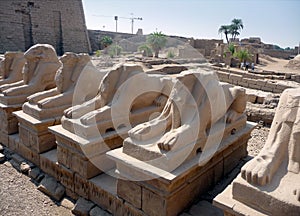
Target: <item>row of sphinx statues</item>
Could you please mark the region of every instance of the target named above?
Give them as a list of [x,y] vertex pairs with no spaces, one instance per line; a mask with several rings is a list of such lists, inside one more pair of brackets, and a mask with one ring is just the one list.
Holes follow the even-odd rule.
[[[98,70],[91,62],[90,57],[86,54],[65,53],[62,57],[58,58],[52,45],[36,44],[24,53],[18,52],[7,52],[1,62],[0,71],[0,102],[7,106],[21,105],[24,112],[40,120],[51,118],[55,118],[62,124],[63,128],[86,139],[92,139],[100,136],[105,137],[112,133],[126,132],[124,144],[143,145],[153,149],[153,155],[139,155],[141,151],[132,151],[128,148],[128,154],[143,160],[152,159],[157,152],[163,154],[183,148],[188,144],[192,144],[194,153],[211,149],[218,140],[235,133],[246,124],[245,110],[247,101],[247,97],[244,89],[230,84],[219,82],[216,74],[212,69],[202,68],[188,70],[176,75],[164,75],[152,73],[146,73],[140,65],[125,63],[106,70]],[[278,109],[265,147],[257,158],[243,168],[242,175],[247,181],[257,184],[265,184],[269,182],[283,158],[288,156],[290,162],[289,170],[299,174],[300,150],[299,124],[300,118],[300,89],[290,89],[282,94]]]

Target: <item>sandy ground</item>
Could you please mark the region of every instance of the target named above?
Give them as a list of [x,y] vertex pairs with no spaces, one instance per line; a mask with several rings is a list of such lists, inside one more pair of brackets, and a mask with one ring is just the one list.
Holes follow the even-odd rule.
[[256,65],[257,68],[261,70],[272,71],[278,72],[289,73],[300,74],[300,68],[289,68],[285,66],[289,63],[289,60],[282,59],[276,58],[271,57],[266,55],[260,55],[259,59],[260,63],[261,64]]
[[14,216],[37,215],[41,216],[56,215],[61,215],[65,216],[72,215],[70,210],[60,205],[59,203],[55,202],[41,192],[37,190],[36,185],[32,182],[30,178],[23,174],[18,172],[15,168],[13,168],[9,162],[5,162],[4,164],[0,164],[0,216]]

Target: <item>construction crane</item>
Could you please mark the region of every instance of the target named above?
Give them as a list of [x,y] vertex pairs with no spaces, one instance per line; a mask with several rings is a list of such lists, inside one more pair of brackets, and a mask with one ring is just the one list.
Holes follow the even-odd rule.
[[[133,15],[131,12],[132,17],[126,17],[114,16],[114,19],[116,22],[116,32],[118,32],[118,21],[119,17],[121,19],[127,19],[131,20],[131,32],[133,35],[134,29],[134,21],[137,20],[144,20],[140,17],[133,17]],[[98,15],[94,15],[92,16],[103,17],[113,17],[113,16]]]

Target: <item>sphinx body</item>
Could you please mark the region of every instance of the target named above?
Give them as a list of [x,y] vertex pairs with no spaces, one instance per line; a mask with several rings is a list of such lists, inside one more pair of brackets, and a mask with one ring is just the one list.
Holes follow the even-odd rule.
[[[153,120],[137,126],[128,132],[132,140],[141,141],[150,140],[154,138],[159,138],[157,144],[160,150],[169,151],[173,148],[180,148],[184,146],[184,143],[190,143],[194,141],[188,139],[190,137],[206,139],[208,135],[208,130],[214,126],[220,120],[229,123],[233,122],[242,117],[246,106],[246,99],[245,90],[241,88],[232,86],[224,83],[220,83],[214,73],[202,71],[188,71],[181,74],[177,77],[177,81],[172,90],[171,95],[163,111],[160,116]],[[202,150],[205,146],[199,146]]]
[[[261,186],[271,184],[273,177],[278,171],[283,161],[288,160],[287,171],[298,175],[300,180],[300,87],[295,89],[288,89],[283,92],[281,96],[271,127],[267,140],[263,148],[257,156],[246,164],[243,166],[241,173],[242,177],[252,184]],[[300,188],[294,188],[294,193],[297,197],[298,201],[300,201]],[[289,185],[286,187],[293,187],[293,185]]]
[[25,62],[24,53],[20,52],[6,52],[4,56],[4,58],[0,63],[0,75],[1,77],[0,82],[0,86],[6,84],[17,82],[22,80],[22,71],[25,64]]
[[[73,96],[75,87],[79,78],[86,75],[85,71],[89,70],[92,64],[91,63],[88,54],[84,54],[66,53],[60,59],[63,65],[63,67],[58,70],[55,76],[56,87],[46,91],[36,93],[28,97],[28,101],[23,106],[23,111],[39,119],[47,118],[52,117],[59,117],[59,118],[63,115],[63,111],[73,105]],[[93,79],[98,80],[102,77],[101,73],[97,73],[101,75],[94,74]]]
[[26,63],[23,70],[23,79],[21,81],[3,85],[0,88],[1,93],[0,96],[0,101],[5,104],[9,105],[16,104],[20,104],[24,103],[29,95],[55,87],[55,81],[54,79],[56,71],[62,66],[58,58],[54,49],[51,45],[43,44],[38,44],[33,46],[24,53],[24,56],[26,60]]
[[[225,133],[227,126],[240,121],[237,127],[233,127],[233,133],[237,130],[242,128],[246,123],[246,118],[244,112],[247,100],[244,88],[242,88],[219,82],[216,73],[198,69],[183,72],[179,75],[168,100],[161,114],[156,118],[148,122],[139,125],[129,131],[129,137],[124,143],[123,152],[142,160],[152,160],[173,151],[178,152],[182,149],[187,149],[186,146],[191,146],[192,155],[207,149],[209,153],[203,163],[213,156],[218,148],[218,143],[215,137],[220,138],[219,143],[221,139],[227,136]],[[153,157],[139,155],[132,148],[144,148],[153,153]],[[170,165],[168,169],[173,170],[176,166]],[[181,154],[181,158],[186,157]],[[214,139],[209,138],[214,136]]]
[[105,75],[100,84],[98,94],[92,99],[80,105],[75,106],[65,110],[62,120],[62,126],[66,129],[83,137],[87,138],[99,135],[99,134],[103,135],[121,128],[126,129],[132,124],[136,125],[141,122],[148,120],[150,115],[155,112],[160,112],[166,101],[171,88],[171,79],[156,75],[149,75],[145,74],[140,66],[129,64],[123,64],[117,66]]

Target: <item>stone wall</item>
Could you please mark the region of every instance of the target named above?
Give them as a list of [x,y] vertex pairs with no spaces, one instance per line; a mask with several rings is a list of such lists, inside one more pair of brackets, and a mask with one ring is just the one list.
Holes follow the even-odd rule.
[[105,36],[108,36],[112,38],[113,40],[113,41],[131,38],[137,36],[137,35],[126,33],[116,32],[97,30],[88,30],[89,38],[89,39],[91,43],[91,47],[93,51],[99,50],[103,48],[100,43],[101,39]]
[[[248,88],[265,91],[268,92],[278,93],[282,93],[285,89],[295,87],[299,87],[300,85],[299,83],[290,81],[289,83],[285,82],[283,82],[280,80],[274,80],[275,77],[271,75],[263,75],[246,72],[231,71],[231,70],[223,68],[219,68],[215,67],[216,71],[217,69],[217,74],[220,80],[220,81],[225,82],[232,84],[237,85]],[[284,77],[278,76],[279,79],[284,79]]]
[[81,0],[31,0],[27,1],[21,0],[0,0],[0,27],[1,31],[0,38],[0,53],[3,53],[7,51],[24,51],[33,45],[39,43],[47,43],[53,45],[59,55],[69,51],[76,52],[90,52],[90,45],[84,17],[83,5]]
[[273,57],[277,58],[290,59],[291,56],[293,56],[297,55],[297,51],[296,49],[288,50],[284,50],[268,49],[263,49],[263,52],[262,53],[270,56]]
[[212,40],[204,39],[191,39],[190,42],[191,46],[192,46],[196,49],[200,51],[205,57],[207,57],[211,55],[211,51],[216,49],[218,43],[219,44],[223,44],[223,40],[211,39]]

